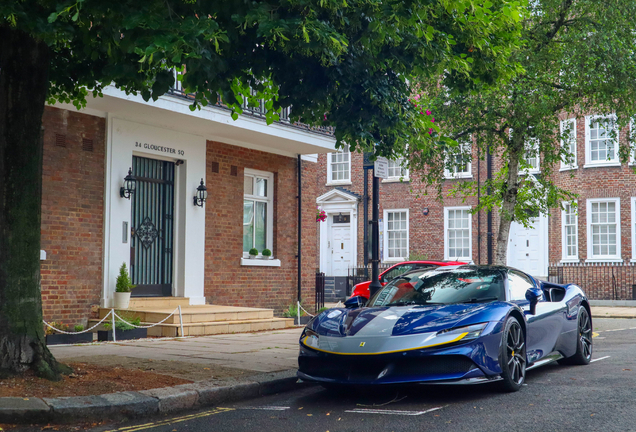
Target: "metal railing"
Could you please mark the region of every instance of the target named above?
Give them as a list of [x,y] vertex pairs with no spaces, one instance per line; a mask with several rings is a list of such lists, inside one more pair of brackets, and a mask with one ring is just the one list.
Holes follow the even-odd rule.
[[[346,285],[346,293],[347,297],[351,296],[354,286],[360,283],[365,282],[370,280],[372,272],[371,265],[366,266],[357,266],[348,268],[348,273]],[[390,265],[379,265],[379,274],[391,267]]]
[[590,299],[597,300],[629,300],[636,299],[636,266],[632,263],[580,263],[572,264],[561,263],[550,265],[548,269],[549,281],[561,284],[572,283],[579,285]]
[[[277,123],[284,124],[293,127],[331,136],[334,136],[334,128],[325,126],[311,126],[303,123],[290,121],[291,107],[281,109],[279,115],[280,119]],[[267,113],[265,105],[265,101],[261,99],[258,106],[249,106],[246,100],[242,104],[243,113],[254,117],[265,118]],[[178,80],[179,72],[175,71],[175,85],[166,94],[178,97],[193,100],[195,96],[191,93],[187,93],[184,89],[181,81]],[[216,107],[228,110],[231,110],[223,102],[219,96],[214,104]],[[257,93],[253,90],[251,90],[253,96]]]
[[315,310],[317,313],[320,308],[324,307],[325,299],[325,274],[321,272],[317,272],[315,279]]

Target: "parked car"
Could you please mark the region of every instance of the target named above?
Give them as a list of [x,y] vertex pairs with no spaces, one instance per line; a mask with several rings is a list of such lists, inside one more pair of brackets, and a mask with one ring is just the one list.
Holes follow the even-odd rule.
[[557,360],[562,364],[588,365],[592,356],[592,323],[589,302],[581,287],[573,284],[562,285],[538,280],[518,270],[503,266],[465,266],[411,271],[391,281],[363,306],[363,299],[358,297],[347,300],[345,307],[327,310],[315,317],[301,334],[298,377],[303,380],[316,382],[325,386],[401,384],[406,383],[467,384],[499,382],[504,391],[518,391],[523,384],[528,370]]
[[[423,261],[405,261],[394,265],[383,272],[379,276],[379,280],[382,286],[386,285],[389,281],[398,276],[409,271],[417,269],[427,269],[443,266],[460,265],[467,264],[466,262],[452,261],[425,260]],[[361,296],[367,299],[369,298],[369,286],[371,281],[365,281],[354,286],[351,297]]]

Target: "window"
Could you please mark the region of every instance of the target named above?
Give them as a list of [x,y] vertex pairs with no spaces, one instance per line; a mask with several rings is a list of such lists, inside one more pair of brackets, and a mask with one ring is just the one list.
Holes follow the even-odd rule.
[[632,262],[636,261],[636,197],[631,197],[631,228],[632,248]]
[[384,210],[384,261],[403,261],[407,259],[409,254],[409,213],[408,209],[402,209],[398,210]]
[[578,217],[576,207],[571,203],[564,203],[562,213],[562,261],[578,261]]
[[450,179],[457,178],[472,178],[472,146],[470,142],[463,142],[465,143],[460,143],[459,148],[449,154],[449,159],[450,167],[447,165],[445,169],[445,177]]
[[[604,117],[598,116],[587,116],[585,121],[586,135],[585,139],[586,143],[586,162],[585,167],[589,167],[609,165],[619,166],[620,162],[618,158],[617,134],[614,116],[608,116]],[[616,134],[616,138],[612,137]]]
[[245,169],[244,182],[244,202],[243,225],[243,253],[246,258],[248,255],[248,251],[252,248],[257,248],[260,254],[263,249],[272,249],[273,225],[273,174],[271,173]]
[[327,184],[350,183],[350,171],[351,165],[349,148],[346,148],[338,152],[327,154],[328,162],[328,177]]
[[470,207],[446,207],[444,211],[445,251],[445,259],[454,260],[471,260],[472,244],[472,238],[471,234],[472,230]]
[[602,261],[615,260],[620,260],[620,198],[612,198],[610,199],[587,199],[587,224],[588,260],[598,260]]
[[577,169],[577,149],[576,118],[571,118],[560,122],[560,131],[563,138],[561,141],[561,146],[566,149],[571,156],[562,160],[561,165],[561,170]]
[[529,139],[525,144],[525,148],[524,161],[530,166],[522,170],[522,174],[534,174],[540,172],[540,157],[539,144],[538,140],[534,139]]
[[400,264],[393,267],[384,273],[380,278],[380,282],[386,283],[398,276],[416,268],[416,266],[413,262],[408,264]]
[[510,301],[515,301],[526,300],[526,297],[525,297],[527,290],[534,287],[534,285],[531,280],[528,276],[522,273],[515,271],[508,271],[508,281],[510,296]]
[[388,160],[388,178],[383,181],[400,181],[398,180],[409,181],[409,170],[403,166],[405,162],[404,158],[398,158],[397,160]]

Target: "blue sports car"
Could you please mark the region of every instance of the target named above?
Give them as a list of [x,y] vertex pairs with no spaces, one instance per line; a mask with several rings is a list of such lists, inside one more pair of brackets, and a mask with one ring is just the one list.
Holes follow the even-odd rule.
[[592,324],[589,302],[581,288],[572,284],[560,285],[538,280],[510,267],[465,265],[453,268],[444,267],[411,271],[392,280],[369,300],[356,297],[349,299],[343,308],[330,309],[316,316],[306,327],[301,335],[298,377],[303,380],[317,382],[329,387],[350,384],[360,385],[373,384],[432,383],[466,384],[498,381],[505,391],[518,391],[524,382],[527,370],[557,360],[563,364],[589,364],[592,354]]

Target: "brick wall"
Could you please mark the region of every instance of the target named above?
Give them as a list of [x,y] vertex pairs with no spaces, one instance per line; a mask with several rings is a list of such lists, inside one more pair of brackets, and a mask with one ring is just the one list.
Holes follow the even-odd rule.
[[[205,295],[208,303],[223,305],[273,308],[279,313],[297,300],[297,159],[238,147],[217,142],[207,141],[207,184],[209,193],[206,208],[206,252]],[[242,256],[244,168],[260,170],[274,173],[274,221],[273,256],[281,261],[281,267],[240,266],[240,260]],[[313,240],[316,236],[315,209],[315,193],[314,188],[316,167],[310,162],[303,162],[304,183],[307,189],[303,192],[303,253],[302,284],[304,304],[311,307],[314,300],[314,278],[316,246]],[[217,163],[219,173],[212,172]]]
[[105,119],[46,106],[43,118],[44,138],[42,192],[41,248],[46,251],[47,259],[41,262],[42,292],[44,319],[48,321],[62,321],[68,324],[86,324],[91,314],[91,307],[100,303],[102,284],[103,210]]

